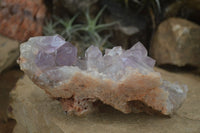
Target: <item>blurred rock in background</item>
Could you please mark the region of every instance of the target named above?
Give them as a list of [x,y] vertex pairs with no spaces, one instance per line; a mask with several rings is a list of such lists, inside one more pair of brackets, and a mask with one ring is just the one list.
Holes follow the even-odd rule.
[[[164,14],[164,18],[175,17],[185,18],[186,19],[196,23],[200,24],[200,0],[173,0],[173,2],[169,5],[166,7]],[[164,1],[166,0],[162,0]]]
[[0,74],[4,69],[8,69],[7,68],[12,66],[16,64],[16,60],[19,55],[19,43],[16,41],[0,35]]
[[42,35],[42,31],[43,23],[46,13],[46,7],[43,2],[43,0],[3,0],[1,1],[0,10],[0,34],[4,35],[9,37],[20,41],[24,41],[28,39],[29,37]]
[[158,65],[165,64],[171,64],[179,66],[191,65],[193,66],[200,67],[200,26],[184,19],[178,18],[170,18],[161,23],[158,28],[152,40],[151,47],[151,54],[156,60]]

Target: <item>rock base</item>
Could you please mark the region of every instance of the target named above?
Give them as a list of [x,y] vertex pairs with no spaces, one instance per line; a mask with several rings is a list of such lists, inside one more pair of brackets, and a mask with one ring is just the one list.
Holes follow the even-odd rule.
[[[161,116],[150,116],[142,113],[136,114],[133,113],[129,114],[124,114],[111,108],[104,108],[99,112],[93,113],[83,117],[70,116],[65,113],[62,108],[60,103],[56,100],[50,98],[43,90],[38,87],[26,76],[18,81],[16,89],[12,91],[11,95],[13,100],[11,105],[13,109],[11,116],[12,118],[16,119],[17,123],[13,133],[20,133],[35,132],[46,133],[50,132],[63,133],[79,132],[84,133],[100,133],[104,132],[115,133],[138,133],[140,132],[157,133],[163,132],[168,133],[174,132],[179,133],[197,133],[200,128],[200,120],[192,118],[200,118],[197,110],[191,114],[189,109],[192,108],[191,105],[195,105],[195,101],[200,100],[199,97],[194,97],[195,94],[198,94],[199,89],[195,89],[193,86],[189,92],[189,97],[186,102],[180,110],[174,115],[170,118]],[[176,74],[172,74],[168,72],[162,71],[161,74],[165,75],[164,77],[171,80],[178,80],[183,82],[181,83],[187,83],[190,85],[198,83],[196,77],[195,79],[190,75],[185,76]]]

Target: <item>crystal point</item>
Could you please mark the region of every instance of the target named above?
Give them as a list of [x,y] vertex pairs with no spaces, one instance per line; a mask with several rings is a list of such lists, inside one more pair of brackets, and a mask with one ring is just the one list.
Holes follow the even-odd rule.
[[57,49],[56,55],[56,59],[55,61],[58,66],[69,66],[75,63],[77,59],[76,60],[77,56],[77,51],[76,47],[75,47],[71,44],[67,42],[67,43],[64,44],[64,45]]
[[96,70],[100,71],[103,67],[104,64],[103,63],[102,53],[99,49],[99,48],[92,45],[93,46],[91,46],[86,50],[85,57],[87,61],[87,69],[90,70]]

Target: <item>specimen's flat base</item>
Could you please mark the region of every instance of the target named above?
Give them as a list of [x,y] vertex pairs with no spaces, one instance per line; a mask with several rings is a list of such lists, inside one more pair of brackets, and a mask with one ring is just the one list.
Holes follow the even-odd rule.
[[[130,113],[132,114],[124,114],[113,109],[109,108],[104,109],[99,112],[91,114],[87,116],[83,117],[67,116],[63,111],[59,102],[50,98],[45,92],[32,83],[32,81],[26,76],[22,79],[18,81],[16,89],[12,91],[11,95],[13,99],[11,106],[13,107],[13,112],[12,117],[17,120],[17,124],[14,130],[14,133],[37,132],[44,133],[53,132],[60,133],[74,133],[78,132],[85,133],[104,133],[102,132],[111,133],[138,133],[142,132],[155,133],[170,133],[174,132],[179,133],[196,133],[200,131],[200,119],[199,104],[200,98],[197,96],[199,91],[200,81],[199,77],[193,77],[193,81],[190,74],[186,78],[184,74],[173,74],[165,71],[159,70],[164,77],[172,81],[176,81],[177,80],[181,82],[189,85],[189,91],[187,100],[178,112],[170,118],[159,116],[150,116],[142,113],[138,114]],[[190,88],[192,84],[196,84],[197,87],[193,88]]]

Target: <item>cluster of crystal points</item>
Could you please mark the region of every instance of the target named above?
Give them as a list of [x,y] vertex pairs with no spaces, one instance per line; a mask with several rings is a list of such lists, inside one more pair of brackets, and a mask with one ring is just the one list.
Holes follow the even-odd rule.
[[131,67],[140,71],[140,72],[145,74],[146,73],[150,71],[153,71],[154,63],[155,65],[155,60],[147,56],[147,52],[143,45],[142,44],[138,42],[138,43],[134,45],[131,49],[127,50],[126,51],[121,48],[121,46],[115,47],[112,49],[106,49],[105,52],[104,57],[98,47],[92,46],[89,47],[86,52],[87,68],[89,70],[95,70],[106,75],[110,78],[115,80],[119,80],[123,76],[125,72],[127,67]]
[[[131,106],[130,101],[141,101],[145,105],[166,115],[172,114],[177,109],[178,109],[186,97],[187,87],[184,85],[173,84],[167,81],[162,80],[160,74],[154,71],[155,60],[147,56],[147,51],[144,46],[140,43],[135,44],[133,47],[127,50],[123,50],[120,46],[105,50],[104,56],[97,46],[90,46],[86,51],[84,59],[77,58],[77,48],[68,42],[66,42],[59,34],[54,36],[47,36],[30,38],[27,42],[21,44],[19,63],[21,68],[32,80],[35,83],[43,89],[49,94],[54,97],[62,98],[65,100],[61,100],[66,111],[72,111],[76,114],[83,114],[92,107],[91,101],[95,101],[99,100],[106,104],[108,104],[125,113],[142,111],[149,112],[147,108],[141,108],[140,104],[138,109],[136,102]],[[84,85],[81,76],[91,78],[91,83],[87,81]],[[86,87],[96,81],[98,85],[94,88]],[[80,81],[81,86],[86,86],[85,90],[79,86],[78,90],[73,84],[79,84]],[[129,88],[125,87],[123,94],[119,86],[125,86],[126,82]],[[89,88],[94,90],[89,92],[95,94],[89,94],[88,91],[83,92]],[[123,101],[114,100],[119,96]],[[83,105],[88,107],[81,110],[80,109]],[[75,103],[75,101],[83,104],[79,105]],[[135,93],[128,96],[131,91]],[[106,97],[106,93],[110,93],[108,97]],[[111,87],[106,90],[105,87]],[[124,98],[125,95],[130,98]],[[132,81],[135,84],[131,84]],[[99,89],[103,89],[100,92]],[[155,92],[151,91],[155,89]],[[87,103],[85,99],[88,99]],[[72,101],[74,102],[71,106]],[[73,100],[68,100],[73,98]],[[154,97],[157,96],[157,99]],[[74,83],[74,79],[76,79]]]

